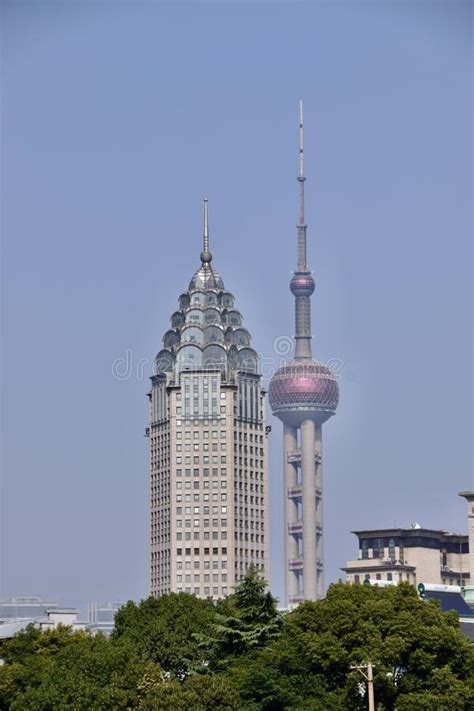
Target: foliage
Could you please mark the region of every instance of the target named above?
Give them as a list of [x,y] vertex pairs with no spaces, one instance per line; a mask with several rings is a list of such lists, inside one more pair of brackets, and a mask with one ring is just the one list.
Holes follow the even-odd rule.
[[150,597],[137,605],[133,602],[128,602],[115,616],[115,629],[112,640],[126,640],[133,645],[144,660],[155,662],[165,671],[180,678],[190,672],[200,668],[205,661],[205,657],[196,638],[196,634],[205,634],[209,632],[214,619],[215,609],[211,600],[203,600],[184,593],[177,594],[171,593],[157,599]]
[[210,635],[198,635],[201,647],[205,649],[212,669],[229,664],[234,657],[238,657],[263,646],[279,635],[282,622],[280,614],[277,609],[276,599],[266,589],[267,583],[259,577],[256,567],[251,565],[245,576],[234,592],[218,605]]
[[156,709],[174,711],[212,711],[240,711],[244,708],[242,700],[234,687],[224,676],[191,676],[181,683],[176,680],[161,679],[153,688],[148,688],[147,692],[141,695],[138,707],[139,711],[156,711]]
[[[122,644],[113,645],[102,635],[95,636],[72,633],[69,644],[58,647],[54,653],[45,656],[41,648],[27,655],[23,664],[18,661],[4,666],[0,671],[0,709],[8,708],[12,711],[44,711],[51,709],[61,711],[73,708],[78,710],[105,709],[126,709],[134,705],[137,697],[137,683],[143,672],[143,664],[137,658],[134,649]],[[44,632],[39,635],[49,634]]]
[[276,602],[253,568],[232,595],[217,604],[181,594],[127,604],[117,615],[117,628],[111,639],[65,628],[43,632],[30,627],[1,646],[0,655],[5,663],[0,668],[0,710],[5,711],[99,711],[106,710],[173,711],[366,711],[367,704],[362,677],[350,666],[368,660],[373,661],[376,704],[379,711],[443,711],[448,708],[465,711],[474,709],[474,647],[461,635],[456,614],[442,614],[436,603],[420,601],[414,589],[407,584],[388,588],[339,584],[331,586],[324,601],[306,602],[282,618],[276,608]]
[[424,703],[408,705],[414,694],[430,694],[442,700],[452,694],[460,711],[474,708],[474,650],[460,632],[456,614],[442,614],[437,604],[420,601],[415,590],[407,584],[383,589],[367,586],[339,585],[330,586],[326,599],[318,602],[306,602],[285,617],[282,633],[279,639],[267,646],[249,663],[234,667],[233,672],[243,697],[258,701],[260,709],[321,708],[331,697],[331,709],[366,709],[366,702],[359,692],[360,675],[349,667],[370,659],[374,665],[375,692],[378,705],[386,711],[393,709],[425,708]]

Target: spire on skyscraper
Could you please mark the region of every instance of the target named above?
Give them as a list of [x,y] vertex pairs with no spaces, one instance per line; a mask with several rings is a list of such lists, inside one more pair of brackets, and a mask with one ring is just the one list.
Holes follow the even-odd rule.
[[206,195],[204,198],[204,220],[203,243],[203,251],[201,254],[201,261],[204,263],[208,263],[212,261],[212,254],[209,249],[209,231],[208,208],[208,198]]

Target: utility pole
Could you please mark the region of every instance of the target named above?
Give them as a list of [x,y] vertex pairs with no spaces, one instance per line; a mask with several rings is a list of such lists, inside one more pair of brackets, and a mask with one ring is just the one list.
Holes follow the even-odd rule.
[[[351,669],[359,671],[364,678],[367,682],[368,700],[368,711],[375,711],[374,689],[373,682],[373,665],[370,661],[359,665],[351,665]],[[368,670],[366,674],[364,670]]]

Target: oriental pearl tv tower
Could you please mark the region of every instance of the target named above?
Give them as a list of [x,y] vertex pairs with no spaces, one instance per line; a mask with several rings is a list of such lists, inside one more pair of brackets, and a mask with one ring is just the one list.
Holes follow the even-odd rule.
[[293,359],[278,369],[271,380],[269,388],[269,400],[273,413],[283,422],[285,554],[286,593],[287,603],[290,607],[305,600],[317,600],[324,596],[322,480],[322,424],[335,413],[339,397],[338,386],[335,378],[327,366],[312,358],[310,300],[315,288],[313,277],[307,266],[306,229],[304,207],[303,104],[300,100],[299,199],[299,223],[297,229],[297,267],[290,282],[290,289],[295,298],[295,354]]

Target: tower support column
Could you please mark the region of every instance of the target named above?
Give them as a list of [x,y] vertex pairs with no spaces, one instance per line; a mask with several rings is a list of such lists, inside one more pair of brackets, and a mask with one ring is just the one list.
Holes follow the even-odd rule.
[[316,487],[315,464],[315,422],[308,418],[301,423],[301,453],[302,487],[303,529],[303,565],[304,599],[317,600],[317,577],[316,554]]
[[324,549],[323,526],[323,478],[322,455],[322,428],[320,425],[315,428],[315,434],[316,452],[319,456],[320,460],[316,467],[316,525],[317,529],[316,536],[316,554],[317,576],[317,598],[321,600],[324,596]]
[[287,604],[290,598],[298,594],[299,590],[298,575],[289,568],[290,560],[298,558],[298,547],[297,542],[294,536],[290,534],[288,529],[289,525],[297,522],[298,518],[298,512],[297,505],[294,499],[290,498],[288,494],[288,489],[297,486],[297,472],[294,464],[289,461],[289,453],[296,450],[297,446],[297,433],[295,428],[285,424],[283,435],[284,440],[283,445],[284,469],[283,490],[285,513],[285,587]]

